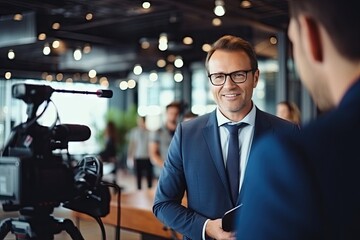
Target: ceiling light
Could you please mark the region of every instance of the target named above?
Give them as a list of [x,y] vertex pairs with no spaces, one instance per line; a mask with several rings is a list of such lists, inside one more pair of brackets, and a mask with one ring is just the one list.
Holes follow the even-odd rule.
[[159,37],[159,44],[167,44],[168,42],[168,38],[166,33],[161,33]]
[[53,76],[50,74],[49,73],[46,77],[47,82],[48,81],[52,81],[53,80]]
[[46,39],[46,34],[44,33],[40,33],[38,36],[38,40],[42,41]]
[[91,83],[95,84],[97,81],[97,77],[94,77],[90,79],[90,83]]
[[21,14],[15,14],[13,18],[13,20],[17,21],[21,21],[23,19],[23,15]]
[[205,52],[209,52],[211,48],[211,45],[209,44],[203,44],[202,46],[202,50]]
[[149,9],[151,7],[151,3],[147,1],[145,1],[142,3],[142,7],[145,9]]
[[159,42],[158,46],[159,50],[164,51],[168,49],[168,38],[166,33],[161,33],[163,34],[160,34],[159,39],[158,43]]
[[174,74],[174,78],[175,82],[181,82],[183,80],[183,76],[181,72],[177,72]]
[[214,11],[215,15],[221,17],[219,16],[224,16],[225,14],[224,1],[222,0],[215,0],[215,6]]
[[41,75],[42,80],[43,79],[46,79],[46,76],[49,74],[47,72],[43,72]]
[[274,36],[272,36],[272,38],[271,36],[269,40],[272,45],[276,45],[277,43],[277,38]]
[[167,58],[168,62],[174,62],[176,60],[176,56],[172,54],[170,54],[170,56],[169,54]]
[[157,66],[161,68],[165,67],[166,65],[166,61],[163,59],[159,59],[157,62]]
[[158,80],[158,74],[154,71],[152,71],[149,75],[149,76],[150,81],[154,81],[153,82]]
[[133,73],[136,75],[140,75],[142,72],[143,71],[141,65],[140,64],[136,64],[133,69]]
[[45,55],[49,55],[51,52],[51,48],[49,47],[49,43],[45,43],[43,50],[43,54]]
[[96,77],[97,74],[96,70],[92,69],[91,69],[88,74],[89,77],[92,78]]
[[87,13],[85,17],[86,20],[89,21],[93,19],[93,14],[91,13]]
[[58,73],[57,75],[56,73],[56,79],[57,81],[61,81],[63,78],[63,74],[62,73]]
[[190,37],[184,37],[183,39],[183,43],[187,45],[189,45],[193,43],[193,39]]
[[56,30],[60,29],[60,23],[56,22],[52,24],[52,29]]
[[219,26],[223,23],[222,22],[220,18],[214,18],[212,21],[212,25],[215,26]]
[[165,44],[159,44],[158,49],[161,51],[166,51],[168,48],[168,44],[167,43]]
[[14,53],[13,49],[10,49],[8,52],[8,59],[13,60],[15,57],[15,51]]
[[69,84],[72,83],[73,83],[73,79],[70,77],[68,77],[65,82]]
[[6,72],[5,75],[5,79],[7,79],[7,80],[11,78],[11,72]]
[[126,81],[121,81],[119,85],[119,88],[122,90],[126,90],[128,87],[128,82]]
[[128,79],[128,88],[131,89],[135,88],[136,86],[136,81],[134,79],[130,79],[129,81]]
[[176,58],[174,62],[174,66],[178,68],[179,68],[183,67],[184,63],[181,56],[180,56],[176,57]]
[[90,44],[88,43],[84,45],[83,49],[83,53],[87,54],[90,53],[92,48]]
[[55,40],[54,42],[53,40],[52,47],[56,49],[57,48],[60,46],[60,41],[59,40]]
[[150,46],[150,42],[146,39],[145,38],[140,40],[141,48],[144,49],[148,49]]
[[244,8],[249,8],[253,5],[252,4],[249,0],[243,0],[241,3],[241,7]]
[[101,77],[99,80],[100,85],[104,87],[108,87],[109,85],[108,79],[105,77]]
[[73,56],[74,60],[78,61],[81,60],[82,56],[82,52],[80,48],[78,48],[73,52]]

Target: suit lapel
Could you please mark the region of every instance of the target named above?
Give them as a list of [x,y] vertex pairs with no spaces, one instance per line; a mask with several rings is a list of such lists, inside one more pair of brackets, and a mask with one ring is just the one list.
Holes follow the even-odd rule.
[[207,123],[203,130],[204,137],[210,153],[211,157],[212,160],[215,166],[223,184],[226,191],[230,194],[228,187],[229,185],[227,180],[225,168],[222,153],[220,141],[220,137],[216,118],[216,111],[210,113],[208,122]]

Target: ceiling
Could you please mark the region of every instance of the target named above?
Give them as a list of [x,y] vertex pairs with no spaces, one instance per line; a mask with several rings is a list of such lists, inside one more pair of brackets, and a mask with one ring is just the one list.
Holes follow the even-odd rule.
[[[278,31],[286,31],[288,20],[287,0],[251,0],[252,6],[248,8],[241,7],[242,0],[224,0],[225,4],[226,14],[220,18],[222,22],[222,26],[213,26],[212,21],[215,16],[213,11],[215,0],[150,0],[151,6],[148,10],[141,7],[142,1],[132,0],[42,0],[0,0],[0,80],[5,72],[11,71],[13,78],[28,77],[42,78],[43,72],[54,74],[61,73],[75,78],[80,78],[91,69],[95,69],[99,77],[104,75],[110,79],[125,78],[136,64],[141,64],[145,71],[159,70],[156,63],[159,58],[167,60],[168,66],[172,66],[172,61],[168,55],[181,56],[186,67],[195,62],[203,62],[206,54],[202,49],[203,43],[211,43],[224,34],[234,34],[242,37],[252,42],[259,56],[270,57],[276,57],[276,45],[272,45],[268,39]],[[160,51],[157,46],[159,37],[163,33],[167,33],[169,50]],[[75,61],[73,57],[73,51],[78,48],[82,49],[87,45],[91,46],[91,51],[83,54],[81,60]],[[52,50],[50,54],[45,57],[43,50],[45,44],[50,44],[55,40],[60,40],[60,47]],[[192,45],[185,45],[182,41],[185,36],[193,37]],[[23,21],[14,21],[13,16],[19,13],[23,13]],[[146,40],[151,46],[146,49],[141,49],[141,42]],[[15,59],[8,59],[8,53],[11,48],[15,54]],[[40,33],[46,33],[46,40],[37,40]],[[87,13],[92,13],[93,18],[89,20],[84,19]],[[52,29],[53,23],[60,23],[60,29]]]

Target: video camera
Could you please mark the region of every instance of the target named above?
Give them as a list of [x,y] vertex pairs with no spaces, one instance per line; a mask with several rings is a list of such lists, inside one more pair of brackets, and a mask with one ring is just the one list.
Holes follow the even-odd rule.
[[[40,125],[37,121],[45,111],[51,102],[51,96],[53,92],[64,92],[84,94],[95,94],[99,97],[112,98],[112,90],[100,90],[93,92],[58,90],[46,85],[22,84],[13,84],[12,89],[12,97],[23,100],[27,105],[27,121],[14,127],[0,157],[0,199],[4,211],[20,211],[21,217],[17,221],[29,223],[30,228],[37,229],[35,225],[39,223],[57,224],[57,221],[49,217],[54,207],[63,206],[70,209],[87,214],[95,218],[106,216],[109,212],[110,198],[109,185],[102,181],[102,162],[93,156],[85,156],[81,161],[74,161],[68,151],[68,143],[75,141],[84,141],[90,138],[91,132],[89,127],[83,125],[69,124],[59,124],[59,115],[53,125],[49,127]],[[35,234],[26,229],[19,230],[18,224],[15,226],[14,219],[2,222],[0,229],[0,238],[5,236],[10,230],[16,234],[25,234],[29,237]],[[33,229],[38,239],[50,238],[56,232],[47,232],[45,235]],[[39,106],[45,104],[43,110],[38,114]],[[69,231],[76,232],[75,226],[71,225]],[[63,226],[63,230],[70,227]],[[78,232],[75,236],[82,235]],[[43,230],[47,226],[42,226]]]

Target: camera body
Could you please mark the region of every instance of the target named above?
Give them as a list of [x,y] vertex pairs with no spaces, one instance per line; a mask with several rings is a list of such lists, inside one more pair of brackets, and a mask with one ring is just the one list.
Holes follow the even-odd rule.
[[43,161],[35,161],[30,158],[8,157],[0,157],[0,186],[0,200],[4,201],[3,206],[3,211],[17,211],[24,207],[30,206],[35,207],[50,206],[57,207],[62,202],[68,201],[74,198],[77,194],[74,188],[75,182],[72,168],[63,163],[59,159]]

